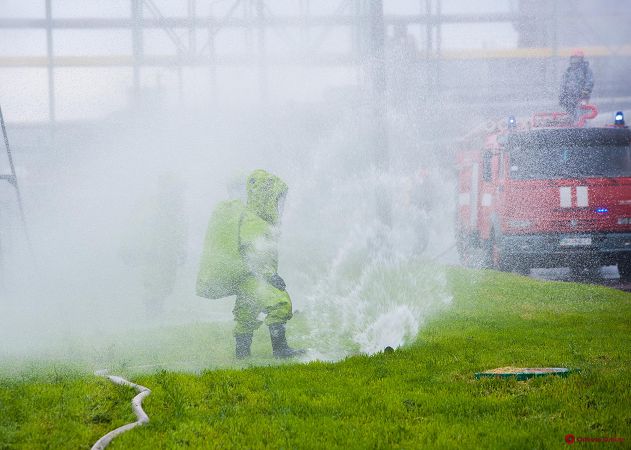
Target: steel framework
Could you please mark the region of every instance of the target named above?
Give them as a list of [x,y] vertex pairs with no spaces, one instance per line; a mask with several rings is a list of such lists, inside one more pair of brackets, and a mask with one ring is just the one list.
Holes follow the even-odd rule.
[[[340,0],[335,11],[321,15],[312,14],[311,0],[299,0],[299,15],[275,15],[269,0],[230,0],[225,14],[220,17],[212,12],[204,17],[198,13],[198,0],[187,0],[187,15],[180,17],[165,16],[153,0],[130,0],[129,18],[59,18],[53,16],[53,0],[44,0],[45,15],[43,19],[17,18],[0,20],[0,29],[23,29],[44,30],[46,34],[46,56],[0,57],[0,69],[10,67],[43,67],[47,68],[49,117],[52,123],[56,121],[55,69],[59,67],[132,67],[132,92],[138,97],[141,89],[141,72],[144,67],[173,67],[180,71],[186,67],[208,67],[212,90],[217,90],[217,68],[221,66],[253,66],[258,72],[259,91],[263,102],[268,96],[268,67],[279,65],[356,67],[365,73],[370,71],[370,46],[369,31],[374,28],[373,0]],[[555,31],[547,47],[491,50],[445,51],[442,47],[443,26],[482,23],[516,23],[523,18],[523,12],[483,14],[443,14],[441,0],[419,0],[418,15],[383,15],[383,27],[386,31],[394,26],[417,27],[425,43],[416,53],[415,62],[425,68],[422,73],[428,92],[437,93],[445,92],[453,98],[461,83],[450,83],[445,74],[467,62],[486,66],[489,73],[493,73],[498,65],[502,67],[521,61],[539,69],[542,78],[532,81],[532,69],[522,70],[526,77],[516,76],[515,83],[556,85],[559,58],[569,55],[571,49],[559,47]],[[104,56],[60,56],[55,54],[54,31],[71,30],[117,29],[130,31],[131,54]],[[595,45],[585,49],[588,57],[604,59],[603,65],[610,65],[612,60],[621,61],[627,67],[631,67],[631,43],[619,46]],[[217,54],[217,35],[224,30],[239,30],[243,35],[246,52],[241,54]],[[172,52],[163,54],[146,54],[145,30],[161,29],[172,43]],[[322,50],[324,40],[334,27],[347,29],[351,43],[350,52],[342,53]],[[290,44],[294,48],[283,55],[269,53],[268,34],[297,32]],[[619,95],[620,87],[614,79],[612,87],[604,90],[604,95]],[[554,16],[548,18],[555,30],[560,20]],[[540,95],[549,95],[549,89],[532,88]],[[477,90],[482,96],[491,94],[488,86]],[[510,99],[503,92],[489,101]]]

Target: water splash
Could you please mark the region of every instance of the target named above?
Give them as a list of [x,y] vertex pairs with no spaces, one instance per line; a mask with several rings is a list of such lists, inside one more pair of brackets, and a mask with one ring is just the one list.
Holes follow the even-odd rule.
[[[428,241],[439,235],[426,210],[408,196],[410,177],[403,174],[386,174],[369,171],[362,175],[327,179],[327,186],[318,187],[315,182],[307,192],[293,192],[293,214],[307,214],[303,209],[308,206],[318,213],[318,231],[294,228],[297,216],[289,218],[286,238],[297,248],[313,248],[318,250],[307,256],[289,251],[290,266],[301,270],[290,272],[290,278],[296,277],[299,281],[292,286],[299,286],[295,302],[308,318],[310,332],[304,343],[315,347],[309,356],[314,359],[336,360],[357,352],[372,354],[389,346],[395,348],[414,342],[422,326],[431,315],[450,303],[451,298],[443,269],[428,257],[428,250],[449,244],[448,238],[438,243]],[[375,192],[385,192],[392,204],[391,223],[385,226],[379,218]],[[327,202],[325,196],[316,198],[312,194],[314,188],[326,189],[335,196],[335,203]]]
[[381,314],[371,323],[367,327],[364,331],[354,336],[353,340],[360,345],[361,351],[370,354],[380,351],[387,347],[398,348],[416,337],[420,328],[419,315],[413,308],[407,305],[398,305],[391,310]]

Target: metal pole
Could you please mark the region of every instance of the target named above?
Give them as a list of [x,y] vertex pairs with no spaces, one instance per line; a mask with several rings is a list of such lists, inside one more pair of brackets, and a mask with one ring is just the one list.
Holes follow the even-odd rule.
[[438,95],[440,90],[441,82],[440,78],[441,64],[441,57],[442,35],[442,0],[437,0],[436,21],[436,53],[435,76],[435,89]]
[[[362,11],[362,0],[354,0],[353,7],[354,5],[354,15],[353,38],[353,53],[357,61],[362,61],[365,55],[363,53],[364,48],[363,41],[365,35],[364,31]],[[361,64],[357,64],[355,73],[357,85],[361,85],[363,73]]]
[[218,99],[217,92],[217,67],[216,60],[215,41],[214,18],[211,10],[209,15],[208,36],[209,64],[210,86],[210,94],[211,102],[213,105],[217,103]]
[[553,85],[554,87],[552,92],[559,87],[558,68],[558,28],[559,23],[558,20],[558,0],[553,0],[552,4],[553,8],[553,28],[552,32],[553,34],[552,38],[553,42],[553,55],[552,59],[553,67]]
[[301,45],[301,49],[304,55],[308,51],[310,44],[310,13],[311,9],[309,0],[300,0],[300,14],[303,21],[300,31]]
[[[197,39],[197,29],[195,25],[196,17],[196,0],[188,0],[188,15],[189,21],[188,44],[188,58],[194,60],[196,55]],[[183,67],[181,62],[178,67],[178,71],[180,95],[180,102],[183,102],[184,98],[183,77]]]
[[[369,14],[370,18],[369,33],[370,50],[369,69],[372,87],[372,95],[373,161],[378,172],[388,172],[390,163],[388,144],[386,93],[385,33],[383,6],[382,0],[370,0],[370,9]],[[382,223],[391,226],[391,203],[389,195],[384,189],[378,187],[377,196],[377,213]]]
[[53,128],[56,121],[56,103],[55,90],[54,67],[53,38],[52,27],[52,0],[45,0],[46,28],[47,60],[47,61],[49,104],[49,119],[50,123]]
[[195,25],[196,17],[196,0],[188,0],[188,17],[189,21],[188,40],[188,52],[191,58],[195,57],[197,44],[196,39],[197,41],[196,31],[197,29]]
[[142,25],[143,5],[142,0],[131,0],[132,35],[133,68],[133,90],[134,100],[137,102],[140,98],[141,83],[140,78],[140,70],[143,54],[143,40]]
[[432,14],[432,5],[431,0],[425,0],[426,23],[425,27],[426,31],[426,57],[429,58],[431,54],[433,44],[432,39],[433,31],[431,18]]
[[254,53],[253,49],[252,26],[252,0],[248,0],[243,2],[244,36],[245,41],[246,53],[248,57],[252,57]]
[[259,85],[260,97],[262,105],[266,105],[268,101],[268,77],[267,66],[266,43],[266,24],[264,8],[265,6],[263,0],[257,0],[256,7],[258,30],[257,42],[258,48],[257,47]]
[[432,5],[431,0],[425,0],[426,26],[425,24],[426,32],[425,60],[426,74],[426,81],[427,95],[429,96],[432,91],[433,82],[432,81],[433,75],[431,68],[433,64],[432,60],[433,42],[433,33],[432,10]]
[[372,96],[373,116],[375,123],[375,141],[374,139],[375,160],[377,167],[387,169],[389,162],[386,114],[386,75],[385,52],[385,31],[382,0],[371,0],[370,5],[370,75],[372,87]]

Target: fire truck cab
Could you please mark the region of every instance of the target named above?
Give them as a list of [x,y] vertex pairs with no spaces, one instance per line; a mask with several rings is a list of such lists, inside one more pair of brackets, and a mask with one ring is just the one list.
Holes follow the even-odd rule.
[[506,124],[491,124],[465,138],[457,154],[458,182],[457,215],[457,244],[461,259],[465,264],[481,254],[484,266],[501,270],[525,271],[535,267],[570,267],[574,272],[617,264],[621,279],[631,280],[631,130],[625,126],[623,113],[617,113],[613,125],[598,127],[585,127],[586,119],[595,117],[597,113],[594,107],[586,105],[593,113],[572,124],[565,113],[539,113],[521,126],[511,117]]

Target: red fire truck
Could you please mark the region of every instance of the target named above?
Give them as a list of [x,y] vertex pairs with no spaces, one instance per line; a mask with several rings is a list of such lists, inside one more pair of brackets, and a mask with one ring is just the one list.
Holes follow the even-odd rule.
[[462,261],[467,264],[480,255],[484,266],[502,270],[526,271],[535,267],[569,267],[575,275],[607,265],[617,264],[621,279],[631,280],[631,131],[624,123],[623,112],[617,112],[611,125],[596,127],[587,126],[586,122],[597,115],[596,107],[584,104],[582,108],[591,112],[573,123],[565,113],[538,113],[521,125],[512,117],[504,124],[491,124],[465,138],[458,152],[457,244]]

